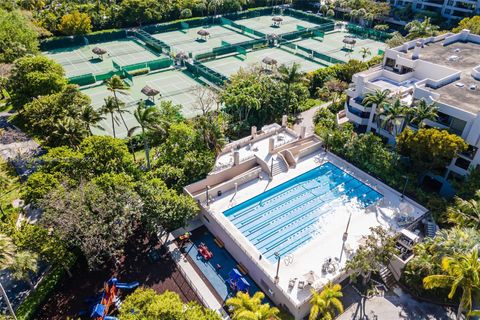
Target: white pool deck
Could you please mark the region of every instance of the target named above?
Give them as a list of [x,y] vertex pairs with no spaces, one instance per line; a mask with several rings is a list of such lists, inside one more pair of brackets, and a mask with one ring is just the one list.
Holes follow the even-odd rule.
[[[286,257],[282,257],[280,266],[278,286],[286,293],[295,304],[303,304],[310,296],[310,287],[306,287],[302,290],[297,289],[299,280],[304,280],[304,275],[311,271],[318,275],[318,281],[312,286],[319,289],[330,280],[333,280],[343,274],[340,270],[345,264],[347,258],[345,250],[342,254],[342,259],[336,272],[322,275],[322,263],[329,258],[340,258],[343,245],[342,236],[345,231],[351,210],[352,214],[345,247],[355,250],[359,246],[362,236],[369,234],[371,227],[380,226],[393,230],[401,229],[395,218],[399,213],[399,207],[409,208],[408,213],[416,219],[422,216],[427,210],[407,198],[402,200],[399,193],[350,165],[336,156],[322,150],[314,153],[299,162],[296,167],[285,172],[277,175],[270,182],[266,174],[262,174],[263,178],[254,180],[239,186],[236,195],[233,189],[210,202],[208,210],[229,232],[240,246],[244,248],[252,257],[259,257],[260,253],[228,219],[222,213],[229,208],[243,202],[310,170],[327,161],[331,162],[382,194],[385,198],[366,210],[347,204],[338,206],[322,218],[318,225],[323,231],[309,242]],[[265,259],[252,258],[273,280],[277,265]],[[289,281],[296,278],[294,289],[289,288]]]

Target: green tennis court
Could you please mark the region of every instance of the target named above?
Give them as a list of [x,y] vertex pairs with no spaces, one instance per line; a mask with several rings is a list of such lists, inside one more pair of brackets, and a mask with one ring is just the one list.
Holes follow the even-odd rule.
[[[371,53],[371,55],[367,55],[364,59],[368,59],[378,54],[378,50],[384,50],[388,46],[383,42],[373,40],[366,38],[362,38],[344,31],[338,30],[325,33],[323,40],[318,40],[311,38],[295,42],[293,43],[306,48],[311,49],[329,56],[346,62],[352,59],[363,60],[362,54],[361,52],[362,48],[367,48]],[[346,36],[355,38],[356,42],[352,50],[347,50],[343,41]]]
[[[152,36],[164,42],[171,47],[172,52],[175,54],[182,51],[182,52],[191,53],[194,55],[199,53],[208,52],[213,48],[222,46],[222,42],[226,42],[230,44],[234,44],[247,41],[258,38],[248,33],[242,33],[241,30],[236,31],[231,28],[215,25],[214,26],[190,28],[183,30],[152,34]],[[198,31],[204,29],[210,33],[206,38],[206,40],[197,34]]]
[[[128,112],[123,114],[126,124],[129,129],[138,124],[135,119],[133,113],[139,100],[147,100],[147,96],[140,92],[147,85],[159,91],[161,95],[160,99],[155,99],[155,103],[159,100],[168,100],[176,104],[182,104],[182,114],[188,118],[192,118],[200,113],[200,109],[196,108],[198,99],[195,91],[201,84],[193,79],[187,72],[172,70],[160,72],[134,77],[133,86],[128,90],[126,94],[119,93],[117,98],[126,103]],[[99,110],[104,103],[104,99],[109,96],[114,96],[107,89],[105,85],[101,85],[84,89],[81,91],[91,97],[93,107]],[[113,129],[111,123],[111,115],[105,115],[106,119],[100,123],[100,128],[92,128],[93,134],[113,135]],[[116,137],[127,137],[127,130],[121,121],[115,125]]]
[[265,34],[275,34],[279,35],[290,32],[298,30],[296,26],[300,26],[304,28],[310,28],[317,27],[317,24],[312,23],[289,16],[280,16],[283,20],[278,27],[273,26],[272,16],[258,16],[260,17],[237,20],[234,22],[236,23],[258,31]]
[[[143,46],[140,41],[127,38],[124,39],[96,44],[58,49],[46,52],[44,52],[45,55],[62,65],[65,71],[67,77],[72,77],[90,73],[97,74],[105,73],[114,69],[112,59],[121,66],[145,62],[157,59],[160,55]],[[96,47],[103,49],[107,52],[103,57],[103,60],[98,58],[91,50]]]
[[299,63],[302,71],[307,72],[319,69],[325,67],[324,65],[309,60],[278,48],[269,48],[256,51],[248,52],[245,60],[240,59],[238,56],[229,56],[202,63],[207,67],[216,71],[228,77],[238,72],[241,68],[246,69],[255,65],[262,65],[262,60],[267,57],[275,59],[277,62],[277,66],[284,64],[289,66],[295,63]]

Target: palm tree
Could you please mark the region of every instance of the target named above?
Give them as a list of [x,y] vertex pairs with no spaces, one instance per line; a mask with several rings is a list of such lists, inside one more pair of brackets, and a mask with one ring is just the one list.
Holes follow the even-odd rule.
[[14,261],[15,249],[15,247],[12,241],[9,237],[4,234],[0,233],[0,269],[4,269],[11,265]]
[[145,131],[149,130],[162,128],[157,124],[160,120],[160,116],[159,111],[155,106],[146,107],[144,102],[140,100],[134,113],[135,118],[139,125],[131,128],[129,131],[129,135],[132,135],[137,129],[141,129],[143,138],[145,152],[147,164],[147,169],[150,170],[151,166],[150,161],[148,139]]
[[409,39],[413,39],[433,36],[436,34],[439,28],[437,25],[431,23],[431,17],[427,17],[421,22],[417,20],[412,21],[407,24],[404,29],[409,32],[408,33],[407,38]]
[[304,74],[301,70],[301,66],[297,63],[293,63],[290,67],[283,65],[279,67],[279,76],[280,80],[285,86],[285,91],[287,99],[285,109],[286,114],[288,115],[290,110],[291,94],[291,87],[297,83],[302,82],[304,78]]
[[383,90],[384,91],[376,89],[375,91],[366,93],[364,99],[363,97],[362,104],[366,107],[372,107],[371,114],[375,115],[377,112],[379,113],[383,112],[384,107],[388,100],[390,95],[391,91],[387,89]]
[[9,268],[12,272],[12,276],[17,280],[25,280],[29,284],[32,289],[34,289],[34,285],[32,281],[30,276],[30,272],[36,273],[38,270],[38,254],[31,252],[26,251],[22,251],[17,253],[14,259],[14,263]]
[[447,298],[451,299],[454,297],[459,287],[462,289],[462,293],[457,313],[457,319],[460,319],[463,311],[465,310],[469,312],[472,308],[472,294],[475,289],[476,288],[480,287],[480,262],[478,254],[479,249],[477,245],[467,254],[461,254],[451,257],[444,257],[442,260],[442,269],[446,274],[426,276],[423,280],[423,284],[426,289],[441,288],[450,287],[450,291]]
[[119,123],[119,120],[116,114],[117,108],[116,102],[114,98],[110,96],[104,99],[104,104],[99,111],[103,114],[110,114],[111,118],[111,122],[113,133],[113,137],[116,138],[116,134],[115,125]]
[[272,307],[267,303],[262,305],[262,301],[265,297],[262,292],[256,292],[251,298],[248,293],[238,292],[235,297],[230,298],[226,301],[226,305],[230,308],[232,315],[232,320],[273,320],[280,319],[278,316],[279,311],[276,307]]
[[51,136],[51,140],[58,143],[64,142],[73,147],[79,145],[84,138],[86,136],[87,132],[84,126],[78,121],[72,118],[67,116],[57,122]]
[[393,126],[392,135],[396,136],[402,131],[403,127],[403,121],[406,117],[408,110],[406,106],[397,98],[392,106],[392,104],[386,104],[383,111],[379,114],[378,119],[380,120],[382,116],[383,120],[380,127],[384,128],[387,124],[391,123]]
[[322,319],[327,320],[334,319],[335,314],[340,314],[344,312],[342,301],[341,303],[340,298],[344,296],[341,291],[342,288],[340,284],[333,284],[332,282],[328,282],[320,293],[312,290],[312,297],[309,302],[312,306],[310,311],[309,320],[313,320],[317,319],[320,314]]
[[117,93],[128,94],[127,89],[128,91],[129,87],[119,76],[115,75],[110,78],[110,79],[106,81],[106,85],[107,89],[113,93],[115,100],[117,108],[117,112],[118,112],[123,123],[128,132],[128,128],[126,123],[123,117],[121,107],[122,103],[120,102],[118,98]]
[[422,98],[413,106],[412,111],[412,116],[409,122],[421,128],[425,126],[423,121],[426,120],[436,121],[438,117],[438,107],[435,102],[428,104],[424,98]]
[[90,135],[92,135],[91,127],[98,127],[98,123],[106,118],[103,115],[97,111],[90,105],[85,105],[87,106],[83,106],[81,112],[80,117],[85,124],[86,128]]
[[[379,109],[379,111],[383,108],[384,104],[388,101],[391,91],[387,89],[383,90],[378,90],[378,89],[373,92],[370,92],[366,93],[364,99],[363,97],[362,104],[366,107],[374,107]],[[373,113],[376,110],[372,110]]]
[[363,61],[367,58],[366,57],[371,55],[371,51],[370,49],[366,47],[362,47],[360,50],[360,53],[362,57],[362,61]]
[[466,200],[459,198],[455,198],[455,205],[451,207],[447,210],[448,214],[448,221],[456,224],[462,227],[470,227],[479,230],[480,228],[480,191],[477,190],[476,199]]
[[[0,233],[0,269],[4,269],[10,267],[14,263],[15,259],[15,246],[10,238],[4,234]],[[0,290],[3,297],[6,302],[8,308],[10,313],[15,320],[17,319],[15,313],[8,297],[1,283],[0,284]]]

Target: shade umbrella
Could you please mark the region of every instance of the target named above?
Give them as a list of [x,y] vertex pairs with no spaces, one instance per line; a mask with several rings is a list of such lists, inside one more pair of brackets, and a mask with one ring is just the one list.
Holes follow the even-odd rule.
[[176,59],[179,60],[184,60],[188,59],[188,55],[185,52],[181,51],[182,52],[178,52],[175,56]]
[[147,85],[143,88],[142,88],[141,92],[147,96],[148,98],[152,98],[153,101],[154,99],[154,97],[160,93],[158,90]]
[[281,23],[283,20],[283,18],[279,16],[275,16],[272,18],[273,24],[273,26],[278,27],[279,27]]
[[205,41],[207,38],[210,34],[210,32],[204,29],[202,29],[198,31],[197,34],[201,36]]
[[350,46],[352,49],[353,47],[356,43],[356,39],[352,37],[348,36],[345,36],[344,40],[343,38],[343,44],[344,42],[345,46]]
[[94,47],[92,50],[93,53],[99,56],[100,59],[103,59],[103,55],[107,53],[107,50],[104,49],[99,47]]
[[276,65],[278,63],[277,60],[276,60],[272,58],[267,56],[268,57],[264,57],[262,60],[263,63],[270,66]]
[[303,275],[303,276],[305,280],[308,284],[312,285],[318,281],[321,278],[312,270],[307,273]]

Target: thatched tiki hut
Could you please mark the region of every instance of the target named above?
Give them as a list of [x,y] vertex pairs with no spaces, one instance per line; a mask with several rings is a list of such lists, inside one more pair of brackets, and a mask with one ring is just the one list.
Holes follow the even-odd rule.
[[267,56],[262,59],[262,64],[264,65],[263,69],[266,70],[272,71],[277,65],[278,63],[279,62],[275,59]]
[[273,33],[274,34],[268,34],[267,37],[268,44],[271,45],[275,46],[278,42],[278,41],[280,38],[277,34]]
[[209,38],[210,32],[204,29],[202,29],[197,32],[197,34],[201,37],[200,39],[204,41],[207,41],[208,36]]
[[351,50],[353,50],[354,47],[356,43],[356,39],[354,37],[350,36],[345,36],[343,40],[344,46],[344,48]]
[[189,58],[188,54],[182,51],[179,51],[174,57],[174,58],[178,65],[183,65],[185,60],[187,60]]
[[155,96],[159,94],[160,93],[158,90],[147,85],[148,86],[143,87],[141,91],[145,96],[146,94],[147,98],[152,100],[152,102],[154,102]]
[[276,28],[280,27],[281,23],[283,22],[283,18],[279,16],[274,16],[272,19],[272,27],[276,27]]
[[108,52],[104,49],[99,47],[94,47],[92,50],[93,53],[98,56],[99,59],[103,60],[103,55],[104,55]]

